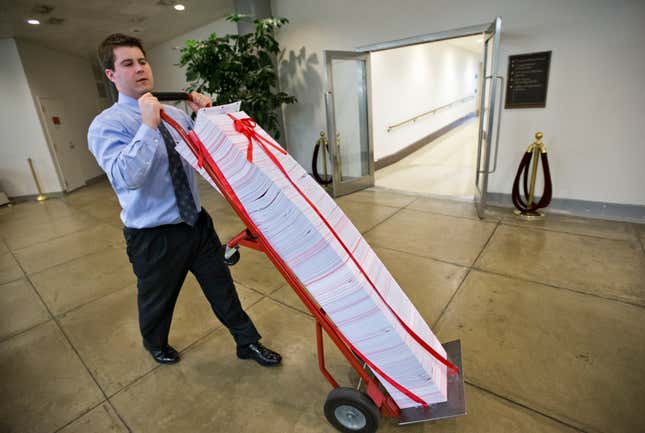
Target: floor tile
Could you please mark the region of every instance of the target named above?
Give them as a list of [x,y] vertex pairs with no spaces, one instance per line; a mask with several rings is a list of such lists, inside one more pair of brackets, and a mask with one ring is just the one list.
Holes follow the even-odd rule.
[[127,433],[128,430],[108,403],[104,403],[78,419],[60,431],[59,433]]
[[52,312],[56,315],[115,291],[136,284],[136,279],[124,248],[120,247],[108,247],[98,252],[82,256],[71,261],[49,268],[30,277],[43,299]]
[[285,279],[283,277],[264,253],[246,248],[240,248],[241,255],[240,260],[236,265],[230,267],[231,272],[235,281],[243,284],[246,286],[259,291],[265,294],[268,294],[274,291],[285,283]]
[[480,390],[472,386],[466,385],[465,390],[467,414],[463,416],[400,427],[394,420],[382,419],[382,424],[378,431],[382,433],[419,433],[423,432],[432,433],[519,433],[523,432],[538,433],[575,433],[579,431],[536,413]]
[[71,207],[61,199],[50,199],[42,202],[25,202],[10,206],[0,208],[0,234],[4,232],[3,225],[14,221],[19,221],[27,225],[44,223],[53,221],[60,218],[78,215],[79,211]]
[[270,298],[295,309],[308,315],[312,315],[308,309],[293,289],[287,284],[283,286],[276,290],[269,295]]
[[645,334],[645,313],[643,308],[542,285],[529,283],[473,270],[435,329],[441,342],[461,338],[465,375],[468,381],[588,431],[617,432],[645,431],[645,396],[642,391],[645,387],[645,346],[642,339]]
[[530,230],[501,225],[475,266],[481,269],[527,279],[639,304],[645,305],[645,257],[636,241],[626,241],[605,239],[539,230]]
[[0,256],[5,254],[9,252],[9,250],[6,245],[0,237]]
[[230,204],[216,191],[212,189],[212,192],[200,193],[200,197],[202,206],[208,210],[211,214],[215,214],[218,211],[226,211],[231,210],[232,213]]
[[88,204],[78,207],[78,209],[91,216],[101,221],[112,221],[117,218],[120,220],[121,207],[115,195],[111,198],[100,200],[96,200]]
[[[107,395],[111,395],[158,365],[142,347],[138,323],[136,288],[130,287],[109,295],[62,316],[60,320],[61,325]],[[169,341],[171,345],[180,351],[220,326],[194,277],[189,276],[180,294],[174,315]],[[260,298],[258,294],[242,287],[237,287],[243,305],[247,306]]]
[[540,229],[584,235],[593,236],[610,239],[625,240],[634,240],[636,236],[635,230],[631,224],[627,223],[577,217],[559,214],[551,214],[547,212],[544,219],[527,221],[519,218],[513,215],[508,215],[503,218],[503,223],[523,228],[529,228]]
[[68,235],[15,251],[16,258],[28,274],[32,274],[48,268],[103,249],[108,246],[125,245],[122,232],[114,227],[102,224],[90,229]]
[[457,264],[467,266],[471,265],[480,253],[488,240],[496,225],[492,223],[409,210],[405,209],[399,212],[391,218],[366,233],[365,237],[372,246],[379,246],[446,261]]
[[225,243],[245,229],[246,227],[240,218],[229,208],[223,208],[212,210],[210,208],[206,208],[213,221],[214,227],[222,243]]
[[64,202],[74,207],[79,207],[98,202],[115,198],[116,196],[108,181],[106,180],[103,182],[91,185],[77,190],[64,196]]
[[15,280],[23,276],[23,272],[11,253],[7,252],[8,253],[0,254],[0,284],[1,284]]
[[[451,200],[428,197],[418,197],[415,201],[408,205],[407,209],[458,217],[470,218],[479,220],[475,203],[471,201],[463,201]],[[486,212],[486,220],[492,222],[496,222],[505,214],[495,207],[489,207]]]
[[[315,352],[315,330],[313,319],[265,298],[249,310],[263,336],[263,343],[283,354],[283,365],[275,368],[262,367],[253,361],[237,359],[223,330],[218,330],[206,340],[189,350],[181,363],[166,369],[158,369],[112,398],[113,403],[128,425],[135,431],[210,433],[215,430],[225,432],[261,432],[272,433],[303,432],[335,432],[323,417],[322,409],[326,396],[331,388],[319,372]],[[343,384],[352,373],[348,363],[331,349],[326,360],[335,377]],[[149,416],[152,412],[159,416]]]
[[375,248],[376,253],[425,320],[431,326],[435,323],[464,278],[467,272],[467,268],[462,267],[436,261],[431,259],[382,248]]
[[366,203],[355,201],[341,199],[338,200],[339,206],[359,231],[363,233],[395,214],[400,208],[379,205],[375,205],[365,202]]
[[9,223],[3,224],[4,231],[2,236],[10,249],[15,250],[43,242],[72,233],[90,228],[97,224],[97,220],[90,216],[80,213],[55,219],[51,221],[44,221],[32,224],[27,224],[21,220],[14,220]]
[[0,340],[20,332],[50,319],[50,315],[34,290],[27,280],[23,278],[6,284],[0,285]]
[[417,196],[411,193],[407,194],[403,192],[394,192],[386,190],[382,188],[372,188],[363,190],[341,197],[342,200],[348,200],[379,205],[401,208],[406,206],[417,198]]
[[643,247],[643,251],[645,252],[645,224],[635,224],[635,229],[637,232],[641,242],[641,246]]
[[103,400],[103,396],[62,334],[53,321],[49,321],[0,344],[0,428],[2,432],[29,433],[52,432],[63,426]]

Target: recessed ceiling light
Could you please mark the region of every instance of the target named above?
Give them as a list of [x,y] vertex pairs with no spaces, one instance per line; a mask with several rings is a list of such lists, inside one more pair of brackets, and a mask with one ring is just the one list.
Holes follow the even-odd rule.
[[180,11],[181,11],[185,10],[185,6],[182,4],[175,4],[174,7],[175,10]]
[[28,24],[35,25],[39,25],[40,23],[40,21],[35,19],[28,19],[27,22]]

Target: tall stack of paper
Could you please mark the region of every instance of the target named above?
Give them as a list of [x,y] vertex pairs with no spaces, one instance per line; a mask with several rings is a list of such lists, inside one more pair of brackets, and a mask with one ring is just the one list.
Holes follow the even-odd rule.
[[[416,309],[359,232],[335,203],[293,158],[269,146],[262,146],[254,140],[252,162],[247,159],[248,138],[235,130],[232,118],[220,108],[199,111],[194,130],[221,171],[252,220],[262,234],[354,348],[376,367],[373,371],[401,409],[420,405],[410,397],[410,393],[429,404],[447,401],[447,368],[413,338],[413,332],[445,358],[445,351]],[[211,180],[204,170],[197,167],[197,160],[185,143],[180,143],[176,148],[206,179]],[[254,131],[278,146],[258,125]],[[230,113],[237,119],[248,118],[244,112]],[[406,330],[399,318],[413,331]],[[275,160],[267,156],[270,151]]]

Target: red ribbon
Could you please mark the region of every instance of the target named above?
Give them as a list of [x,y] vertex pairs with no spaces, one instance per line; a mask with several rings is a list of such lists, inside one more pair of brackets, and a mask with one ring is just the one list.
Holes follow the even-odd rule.
[[248,142],[247,151],[247,159],[249,162],[253,162],[253,139],[257,142],[265,152],[269,156],[269,150],[266,146],[267,144],[283,154],[287,153],[286,151],[261,135],[254,130],[257,124],[251,117],[241,119],[235,118],[232,114],[228,113],[227,114],[233,121],[235,130],[247,137]]

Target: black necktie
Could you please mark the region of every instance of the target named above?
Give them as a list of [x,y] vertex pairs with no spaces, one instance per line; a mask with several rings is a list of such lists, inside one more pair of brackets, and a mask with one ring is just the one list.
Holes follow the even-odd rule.
[[167,150],[169,165],[169,169],[180,216],[189,225],[193,226],[197,220],[198,214],[192,193],[189,185],[187,176],[181,161],[181,157],[175,149],[175,143],[170,133],[163,123],[160,123],[158,128],[164,140]]

